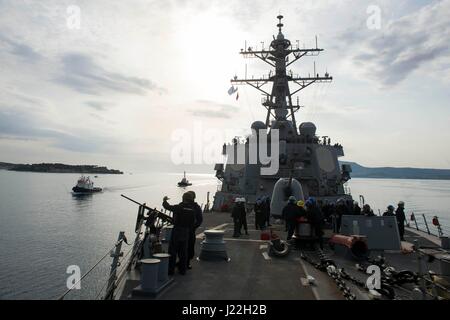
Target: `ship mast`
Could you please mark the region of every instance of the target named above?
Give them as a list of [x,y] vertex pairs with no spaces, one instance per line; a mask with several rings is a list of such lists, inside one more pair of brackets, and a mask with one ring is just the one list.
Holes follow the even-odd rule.
[[[306,77],[294,76],[291,71],[288,75],[286,68],[304,56],[317,56],[323,49],[317,48],[317,37],[316,40],[316,48],[302,49],[298,48],[293,48],[290,41],[283,36],[282,29],[283,25],[282,20],[284,16],[280,15],[276,18],[280,21],[277,25],[279,31],[277,37],[273,36],[273,40],[270,45],[270,50],[265,50],[255,51],[250,47],[242,49],[240,53],[246,57],[256,57],[268,64],[275,69],[274,74],[271,70],[268,77],[245,79],[238,79],[236,75],[230,82],[237,85],[247,84],[262,92],[265,96],[262,105],[267,109],[266,126],[270,128],[270,120],[285,121],[291,119],[294,128],[297,131],[296,119],[294,114],[301,108],[298,101],[294,105],[292,101],[293,96],[310,85],[317,82],[331,82],[332,79],[327,72],[324,76],[320,76],[314,69],[314,75]],[[263,87],[268,83],[272,83],[272,88],[271,92],[267,92]],[[290,90],[289,84],[290,82],[297,85],[292,93]]]

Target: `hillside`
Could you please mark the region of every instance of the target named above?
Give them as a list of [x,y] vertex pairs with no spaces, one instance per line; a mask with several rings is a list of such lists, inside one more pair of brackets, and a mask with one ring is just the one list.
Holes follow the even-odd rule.
[[86,173],[93,174],[123,174],[123,172],[118,170],[113,169],[109,169],[105,166],[89,165],[70,165],[58,163],[52,163],[30,164],[16,164],[6,163],[0,162],[0,169],[10,170],[10,171],[33,172],[58,173],[78,173],[82,174]]
[[352,168],[351,176],[357,178],[357,177],[366,178],[379,178],[402,179],[427,179],[450,180],[450,169],[434,169],[418,168],[402,167],[398,168],[394,167],[376,167],[372,168],[368,167],[365,167],[354,162],[346,162],[342,161],[341,164],[350,164]]

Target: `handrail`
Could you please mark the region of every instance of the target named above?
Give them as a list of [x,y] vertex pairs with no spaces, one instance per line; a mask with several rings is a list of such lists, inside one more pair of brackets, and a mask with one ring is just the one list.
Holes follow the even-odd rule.
[[[110,275],[108,282],[107,289],[104,296],[101,298],[106,299],[114,298],[114,292],[121,280],[126,273],[125,270],[129,270],[129,268],[132,264],[136,256],[141,252],[143,245],[143,239],[141,239],[143,226],[145,229],[144,233],[147,233],[147,229],[151,232],[152,228],[161,228],[168,224],[173,224],[173,217],[161,209],[160,211],[155,208],[151,208],[132,199],[124,195],[120,195],[124,198],[133,202],[134,203],[139,205],[138,211],[138,215],[135,229],[136,237],[132,247],[124,257],[122,252],[114,254],[114,257],[123,256],[122,261],[131,253],[133,254],[128,258],[124,267],[120,271],[118,275],[116,272],[117,268],[121,263],[116,259],[111,266]],[[105,287],[104,284],[97,296],[98,297]],[[147,216],[145,214],[145,210],[149,210]],[[121,249],[116,247],[116,251]]]
[[[439,218],[435,215],[432,219],[431,217],[433,229],[432,230],[425,214],[421,214],[423,221],[417,219],[417,218],[413,211],[407,224],[408,227],[434,236],[441,237],[450,235],[450,226],[441,225]],[[414,221],[414,226],[411,225],[411,221]]]
[[[109,282],[113,276],[117,279],[115,280],[121,279],[123,270],[127,268],[129,264],[125,264],[120,270],[117,274],[119,275],[111,273],[107,279],[106,279],[105,283],[102,287],[98,292],[95,298],[95,300],[97,300],[105,287],[106,287],[105,297],[109,295],[113,287],[115,287],[115,283],[109,285]],[[134,244],[133,242],[133,247],[129,249],[127,253],[123,256],[121,260],[111,271],[116,271],[120,265],[121,267],[122,265],[122,261],[126,260],[126,258],[134,249]]]
[[431,234],[430,231],[428,224],[426,220],[425,214],[422,214],[422,216],[424,220],[425,226],[427,230],[427,233],[430,235]]
[[100,259],[84,274],[81,278],[77,281],[66,291],[57,299],[59,300],[63,300],[66,295],[74,289],[77,284],[78,284],[89,274],[109,255],[110,255],[111,250],[112,250],[120,243],[124,241],[124,239],[120,239],[122,240],[117,241],[115,245]]

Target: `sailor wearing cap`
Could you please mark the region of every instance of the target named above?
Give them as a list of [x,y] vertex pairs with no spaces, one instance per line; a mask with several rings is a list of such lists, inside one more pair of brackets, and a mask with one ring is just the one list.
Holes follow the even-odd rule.
[[188,265],[188,247],[189,235],[195,224],[195,213],[194,198],[192,193],[187,192],[182,195],[182,202],[176,205],[171,205],[167,202],[168,198],[166,195],[163,199],[163,206],[165,209],[173,212],[173,228],[168,250],[170,255],[169,262],[169,273],[170,275],[174,274],[177,256],[179,260],[179,272],[181,275],[185,275]]
[[406,218],[404,210],[405,204],[402,200],[398,204],[398,206],[395,212],[395,214],[398,226],[400,238],[401,238],[401,241],[404,241],[404,236],[405,228],[404,230]]
[[297,218],[299,218],[301,214],[301,210],[299,206],[297,204],[297,200],[294,196],[290,196],[288,199],[288,203],[287,204],[283,209],[282,213],[282,217],[285,221],[287,234],[287,241],[291,240],[297,225]]
[[190,231],[188,243],[188,264],[187,268],[192,270],[191,260],[194,258],[195,254],[196,229],[201,225],[203,221],[203,217],[202,210],[199,204],[195,201],[196,195],[194,191],[191,190],[186,192],[191,194],[193,199],[193,205],[195,213],[195,222],[194,226]]
[[395,216],[394,209],[395,209],[393,205],[389,205],[387,208],[387,211],[383,213],[383,216]]
[[241,234],[241,230],[243,226],[246,234],[247,236],[248,234],[248,230],[247,225],[246,214],[247,214],[245,205],[246,201],[246,199],[242,197],[236,197],[234,203],[235,201],[235,204],[232,210],[231,218],[232,217],[233,218],[234,226],[234,230],[233,237],[239,237]]

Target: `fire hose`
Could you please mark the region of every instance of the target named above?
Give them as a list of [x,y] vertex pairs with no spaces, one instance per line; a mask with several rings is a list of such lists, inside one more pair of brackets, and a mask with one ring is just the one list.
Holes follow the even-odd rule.
[[349,236],[337,234],[334,234],[329,241],[330,247],[334,248],[337,246],[341,246],[347,248],[349,252],[350,252],[354,259],[359,260],[363,260],[367,259],[369,252],[367,242],[367,238],[363,236]]

